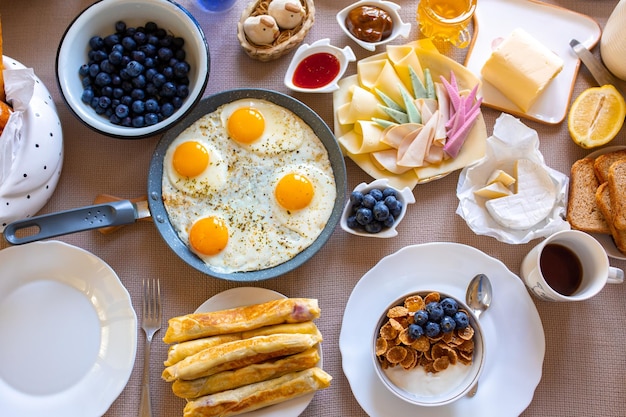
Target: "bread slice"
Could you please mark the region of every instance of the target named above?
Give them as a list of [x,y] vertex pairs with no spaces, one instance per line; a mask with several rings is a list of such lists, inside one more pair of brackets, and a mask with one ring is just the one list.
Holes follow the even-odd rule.
[[594,171],[594,158],[584,158],[576,161],[571,167],[569,194],[566,217],[572,228],[590,233],[599,233],[610,234],[609,226],[597,205],[595,196],[599,183]]
[[594,170],[600,184],[608,181],[608,174],[610,166],[615,162],[622,159],[626,159],[626,148],[621,150],[615,151],[600,155],[595,158],[594,165]]
[[610,193],[608,185],[608,182],[603,182],[598,188],[596,192],[596,201],[600,209],[608,223],[615,244],[619,251],[626,254],[626,231],[617,229],[613,224],[613,218]]
[[611,199],[611,205],[613,216],[613,223],[616,228],[622,230],[626,230],[626,158],[613,163],[609,168],[608,183]]

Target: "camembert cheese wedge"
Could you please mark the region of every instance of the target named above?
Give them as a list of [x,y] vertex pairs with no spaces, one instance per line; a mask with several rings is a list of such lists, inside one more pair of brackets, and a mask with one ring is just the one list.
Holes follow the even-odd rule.
[[549,83],[563,69],[564,61],[539,41],[522,29],[518,28],[510,33],[493,51],[481,70],[481,74],[485,80],[491,84],[523,111],[527,112]]
[[515,184],[516,192],[510,195],[489,200],[485,203],[486,209],[496,222],[505,227],[516,230],[524,230],[532,227],[547,217],[553,209],[557,195],[557,189],[548,172],[540,165],[528,159],[519,159],[515,165],[515,174],[516,180]]

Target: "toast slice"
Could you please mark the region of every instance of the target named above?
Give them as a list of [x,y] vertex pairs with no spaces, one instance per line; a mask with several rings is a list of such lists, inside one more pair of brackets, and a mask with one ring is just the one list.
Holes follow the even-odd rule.
[[611,197],[608,185],[608,182],[603,182],[598,188],[596,192],[596,201],[600,209],[608,223],[610,228],[612,237],[616,246],[620,252],[626,254],[626,231],[617,229],[613,224],[613,218],[611,202]]
[[626,160],[619,160],[611,165],[609,169],[608,183],[611,199],[611,205],[613,216],[613,223],[616,228],[622,230],[626,230]]
[[596,202],[596,191],[599,185],[600,185],[594,170],[594,158],[582,158],[574,163],[571,168],[569,194],[566,217],[572,228],[590,233],[600,233],[609,234],[610,230],[609,226],[598,206]]
[[600,184],[608,181],[608,175],[610,166],[615,162],[622,159],[626,159],[626,148],[621,150],[615,151],[600,155],[595,159],[594,164],[594,170]]

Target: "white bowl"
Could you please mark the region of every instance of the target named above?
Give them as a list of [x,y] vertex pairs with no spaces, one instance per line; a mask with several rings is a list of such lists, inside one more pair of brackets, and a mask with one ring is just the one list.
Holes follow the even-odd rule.
[[[444,292],[433,290],[424,290],[406,294],[391,302],[385,310],[381,312],[380,318],[373,330],[371,346],[375,370],[378,377],[384,386],[395,396],[409,403],[421,406],[439,406],[452,403],[466,396],[476,385],[482,372],[485,359],[485,345],[480,324],[476,316],[463,301]],[[468,315],[470,324],[474,331],[473,339],[474,347],[471,364],[465,365],[460,363],[450,364],[448,368],[435,374],[425,372],[419,364],[410,370],[404,369],[401,364],[384,370],[376,354],[376,342],[380,334],[381,326],[389,319],[386,315],[389,309],[403,304],[404,300],[411,295],[419,295],[423,297],[432,292],[438,292],[442,300],[447,297],[457,300],[459,310],[464,310]]]
[[[398,12],[402,8],[397,4],[389,1],[379,0],[362,0],[351,4],[337,13],[336,18],[339,25],[346,35],[363,48],[369,51],[374,51],[377,46],[386,44],[394,40],[399,36],[407,38],[411,29],[411,24],[403,22]],[[346,18],[351,10],[362,6],[368,6],[377,7],[387,12],[391,17],[393,26],[391,35],[384,39],[378,42],[369,42],[361,40],[354,36],[346,26],[345,22]]]
[[[357,60],[351,48],[347,46],[341,49],[330,44],[330,40],[327,38],[316,41],[312,45],[306,44],[301,45],[296,51],[286,72],[284,80],[284,84],[293,91],[315,93],[320,93],[331,92],[339,89],[338,82],[345,72],[349,63]],[[333,56],[338,60],[339,66],[337,74],[325,84],[318,87],[310,88],[298,86],[294,84],[294,78],[297,67],[306,59],[316,54],[329,54]]]
[[[48,90],[35,74],[35,79],[33,95],[23,116],[20,141],[11,151],[14,155],[11,162],[8,157],[0,162],[0,169],[10,169],[6,176],[0,175],[0,231],[3,231],[6,225],[16,220],[33,216],[48,202],[56,187],[60,176],[63,163],[63,139],[61,123],[53,99]],[[11,58],[2,56],[5,71],[27,68],[23,64]],[[8,144],[7,138],[3,137],[1,145],[3,151]]]
[[378,179],[368,184],[362,183],[356,186],[353,191],[358,191],[365,194],[375,188],[381,189],[390,188],[395,190],[396,197],[402,204],[402,209],[400,214],[394,221],[393,226],[386,228],[377,233],[370,233],[361,229],[355,229],[348,226],[348,219],[352,213],[352,202],[348,199],[343,211],[340,221],[340,225],[343,230],[349,233],[359,236],[381,238],[390,238],[398,235],[396,228],[405,216],[408,204],[415,204],[415,198],[410,188],[406,187],[401,190],[389,185],[389,180],[385,178]]
[[[210,64],[208,45],[200,25],[187,10],[175,2],[167,0],[101,0],[83,10],[68,27],[61,40],[56,59],[56,70],[57,80],[63,97],[73,113],[88,126],[99,133],[117,138],[134,139],[151,136],[161,132],[175,123],[188,113],[201,98],[208,81]],[[140,27],[151,21],[175,36],[184,38],[185,43],[186,61],[190,64],[189,81],[189,94],[184,100],[183,104],[169,117],[151,126],[139,127],[126,127],[113,124],[105,117],[97,114],[89,105],[82,102],[83,86],[78,72],[80,67],[88,62],[89,41],[92,36],[98,35],[104,37],[114,33],[116,21],[124,21],[128,27]]]

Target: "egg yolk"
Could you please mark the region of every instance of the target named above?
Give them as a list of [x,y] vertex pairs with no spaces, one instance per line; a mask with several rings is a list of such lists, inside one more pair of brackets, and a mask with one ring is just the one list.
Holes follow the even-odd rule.
[[188,141],[179,145],[175,150],[173,156],[173,167],[181,176],[190,177],[194,177],[202,173],[207,167],[209,163],[209,154],[206,148],[201,143],[194,141]]
[[228,229],[225,223],[220,217],[210,216],[198,220],[193,224],[189,233],[189,240],[191,247],[201,254],[208,255],[215,255],[221,252],[226,246],[228,242]]
[[304,176],[296,173],[290,173],[281,178],[278,182],[275,189],[275,196],[279,204],[287,210],[299,210],[305,208],[311,203],[314,193],[314,188],[312,182]]
[[259,139],[265,130],[265,121],[263,116],[259,110],[251,107],[243,107],[234,111],[229,118],[227,124],[228,131],[231,138],[240,143],[249,144]]

